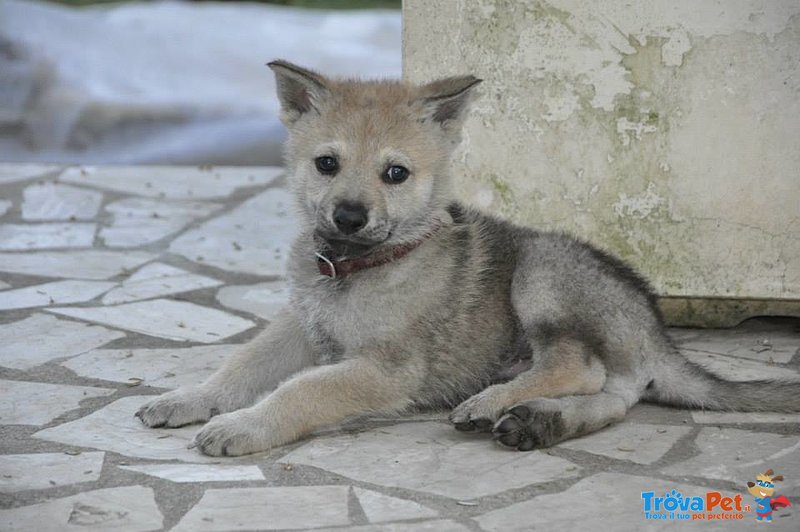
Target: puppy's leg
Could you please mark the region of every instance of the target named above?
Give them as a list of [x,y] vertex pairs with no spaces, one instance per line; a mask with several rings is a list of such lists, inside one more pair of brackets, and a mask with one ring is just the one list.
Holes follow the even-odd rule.
[[218,414],[232,411],[253,404],[260,395],[275,388],[283,380],[313,363],[313,350],[292,313],[285,311],[255,339],[228,358],[220,369],[202,384],[184,387],[167,393],[145,404],[136,414],[145,425],[152,427],[178,427],[192,423],[203,422]]
[[450,416],[457,429],[467,431],[489,431],[499,417],[505,410],[518,403],[536,397],[557,397],[579,394],[597,394],[603,387],[606,380],[605,367],[597,357],[593,356],[589,347],[582,342],[569,337],[562,337],[548,343],[547,348],[540,352],[537,361],[532,368],[520,374],[510,382],[491,386],[466,400],[454,409]]
[[234,456],[261,451],[293,441],[319,428],[339,422],[351,416],[380,412],[395,412],[407,407],[414,379],[409,377],[407,372],[392,374],[371,359],[347,359],[334,365],[311,368],[287,381],[262,401],[252,407],[216,417],[201,429],[195,439],[196,446],[205,454],[216,456]]
[[513,407],[497,421],[492,431],[496,441],[505,446],[522,451],[529,451],[536,448],[548,447],[564,440],[593,432],[624,418],[629,407],[622,396],[606,392],[590,395],[578,395],[556,398],[537,398],[522,402]]

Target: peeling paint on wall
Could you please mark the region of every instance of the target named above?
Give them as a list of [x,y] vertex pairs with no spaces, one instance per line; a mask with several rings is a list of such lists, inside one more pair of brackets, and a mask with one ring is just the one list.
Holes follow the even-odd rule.
[[515,220],[539,228],[571,231],[628,259],[653,280],[658,291],[669,295],[800,299],[800,109],[800,3],[795,0],[663,0],[651,2],[555,0],[405,0],[404,5],[404,65],[406,77],[414,81],[470,72],[484,79],[456,164],[465,199]]
[[614,211],[618,217],[624,217],[629,216],[640,219],[646,218],[657,208],[665,204],[667,200],[663,197],[659,196],[655,191],[655,187],[653,183],[649,183],[646,191],[641,195],[629,197],[626,193],[619,193],[619,200],[612,205]]

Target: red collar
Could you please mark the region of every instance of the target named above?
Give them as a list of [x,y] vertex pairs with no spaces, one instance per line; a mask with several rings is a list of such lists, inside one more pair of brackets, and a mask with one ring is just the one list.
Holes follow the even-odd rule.
[[384,265],[392,262],[405,256],[418,247],[438,231],[440,226],[437,226],[418,240],[404,244],[399,245],[372,255],[337,261],[332,261],[317,252],[317,263],[320,274],[326,276],[333,278],[340,278],[348,276],[359,271]]

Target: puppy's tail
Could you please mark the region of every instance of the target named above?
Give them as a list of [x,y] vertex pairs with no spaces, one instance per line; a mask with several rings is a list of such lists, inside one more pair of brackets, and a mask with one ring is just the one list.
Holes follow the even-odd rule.
[[645,391],[643,400],[667,405],[700,409],[757,412],[761,411],[774,412],[800,412],[800,380],[782,379],[755,380],[738,382],[726,380],[701,366],[685,359],[680,353],[674,351],[661,358],[656,375]]

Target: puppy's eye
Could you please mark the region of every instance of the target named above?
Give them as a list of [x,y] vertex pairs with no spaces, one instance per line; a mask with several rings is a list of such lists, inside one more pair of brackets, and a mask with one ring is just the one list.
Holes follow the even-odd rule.
[[333,175],[338,171],[339,167],[338,162],[336,158],[331,156],[322,156],[315,159],[315,165],[317,169],[321,174],[328,175]]
[[396,165],[388,168],[384,175],[384,179],[387,183],[394,184],[398,184],[403,182],[409,177],[410,173],[408,169],[402,166]]

